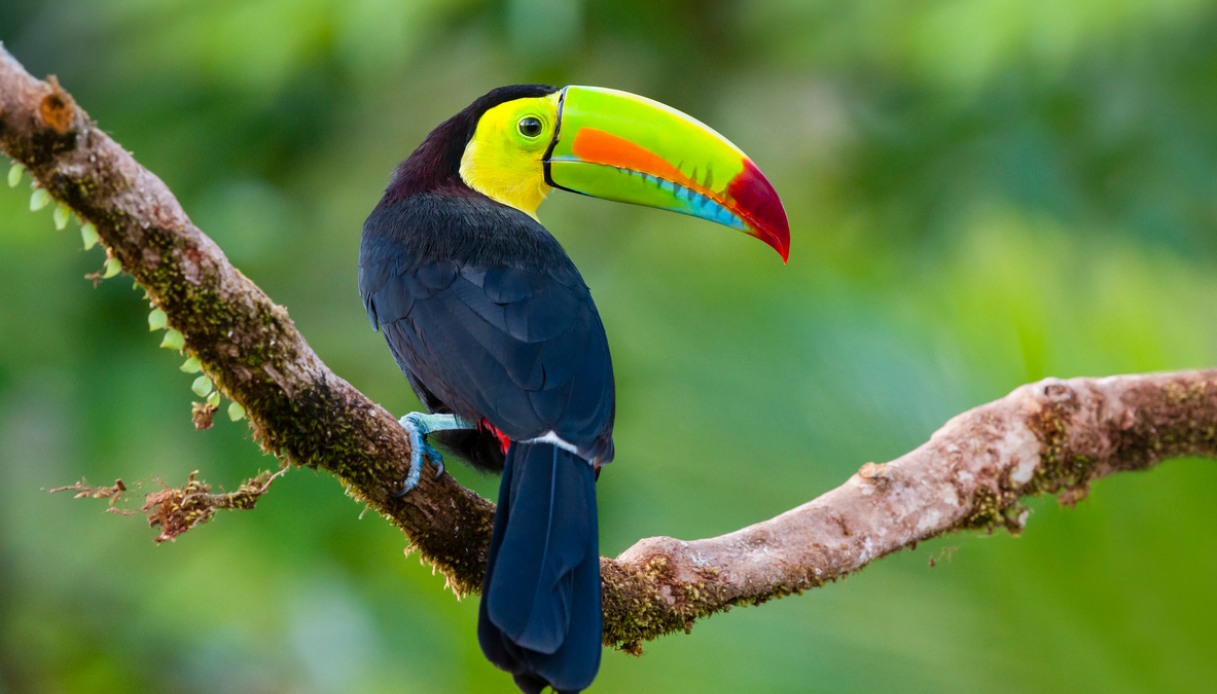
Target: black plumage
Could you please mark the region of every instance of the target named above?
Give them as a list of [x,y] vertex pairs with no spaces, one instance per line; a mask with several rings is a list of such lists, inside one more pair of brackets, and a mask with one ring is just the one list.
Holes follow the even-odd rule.
[[[549,683],[562,692],[582,689],[593,679],[600,659],[601,617],[594,469],[613,458],[614,389],[611,362],[603,327],[585,283],[557,241],[531,216],[470,189],[459,177],[460,159],[482,113],[499,102],[551,93],[553,88],[528,85],[495,90],[437,128],[397,170],[383,198],[365,222],[359,262],[359,287],[371,321],[382,331],[395,359],[427,409],[489,426],[434,435],[438,442],[479,467],[504,470],[482,603],[478,637],[491,661],[515,674],[520,687],[532,692]],[[491,426],[512,441],[505,457]],[[553,434],[566,445],[530,441]]]
[[461,194],[419,193],[376,209],[366,222],[360,264],[360,286],[371,321],[380,327],[397,362],[431,412],[452,412],[473,423],[485,419],[515,442],[529,440],[551,432],[575,446],[582,457],[607,463],[612,457],[613,380],[608,348],[602,325],[585,283],[557,241],[530,216],[466,188]]

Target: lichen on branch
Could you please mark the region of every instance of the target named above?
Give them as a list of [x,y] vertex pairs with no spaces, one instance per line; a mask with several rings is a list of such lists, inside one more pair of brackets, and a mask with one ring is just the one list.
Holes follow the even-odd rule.
[[212,493],[210,485],[198,479],[198,471],[191,472],[185,485],[176,488],[166,487],[146,495],[144,504],[140,510],[149,518],[149,527],[160,528],[161,532],[155,539],[157,543],[174,540],[182,534],[211,520],[217,510],[253,510],[259,499],[269,490],[271,483],[286,471],[286,467],[275,473],[263,471],[253,478],[242,483],[236,491],[225,493]]

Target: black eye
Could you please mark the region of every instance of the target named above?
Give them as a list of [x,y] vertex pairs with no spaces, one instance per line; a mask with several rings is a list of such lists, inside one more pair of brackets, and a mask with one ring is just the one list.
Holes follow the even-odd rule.
[[517,128],[524,137],[533,138],[541,134],[543,128],[543,124],[538,118],[531,116],[527,116],[519,120]]

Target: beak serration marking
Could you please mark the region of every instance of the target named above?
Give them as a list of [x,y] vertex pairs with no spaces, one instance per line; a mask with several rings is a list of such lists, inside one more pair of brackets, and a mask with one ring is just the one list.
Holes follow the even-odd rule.
[[[571,150],[581,163],[608,166],[627,174],[640,176],[647,181],[655,181],[657,188],[670,193],[678,200],[682,199],[702,216],[729,227],[749,231],[745,215],[738,209],[729,195],[717,193],[657,154],[623,138],[595,128],[583,128],[576,134]],[[714,214],[704,214],[708,210]]]

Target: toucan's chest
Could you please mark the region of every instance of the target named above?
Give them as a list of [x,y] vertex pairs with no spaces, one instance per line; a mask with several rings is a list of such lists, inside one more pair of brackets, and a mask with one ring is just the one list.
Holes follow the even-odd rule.
[[444,260],[480,267],[531,267],[574,272],[573,265],[554,237],[532,217],[518,210],[491,200],[473,191],[463,191],[459,194],[424,193],[377,207],[364,224],[360,261],[361,268],[385,264],[391,265],[396,272],[409,271],[414,265],[424,265]]

